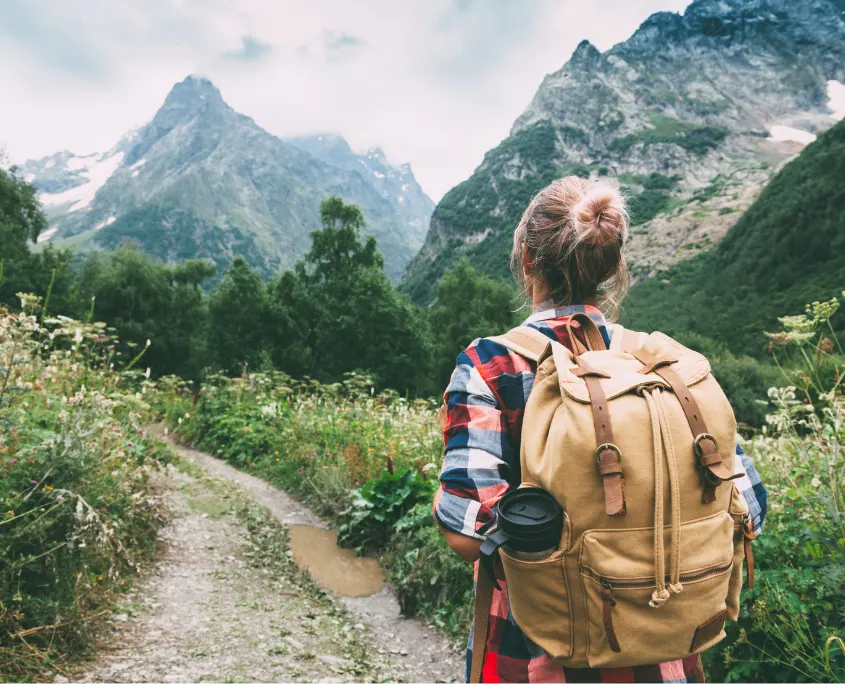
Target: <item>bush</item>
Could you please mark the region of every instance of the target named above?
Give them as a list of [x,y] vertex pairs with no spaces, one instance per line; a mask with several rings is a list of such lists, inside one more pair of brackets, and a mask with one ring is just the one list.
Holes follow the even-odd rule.
[[769,390],[769,400],[775,411],[767,417],[766,429],[745,446],[753,457],[769,492],[770,510],[764,535],[754,543],[760,575],[760,582],[744,596],[744,607],[738,623],[729,627],[730,639],[711,660],[711,669],[718,681],[845,681],[845,595],[845,451],[845,399],[841,387],[845,363],[831,353],[838,345],[829,322],[839,308],[838,299],[810,304],[805,315],[781,317],[782,331],[769,335],[778,346],[794,347],[804,362],[803,367],[785,370],[785,378],[795,386]]
[[356,548],[357,553],[382,550],[390,536],[396,523],[412,508],[417,504],[431,499],[433,495],[434,483],[426,480],[413,470],[406,470],[400,473],[385,471],[376,479],[370,480],[361,488],[352,492],[353,499],[351,505],[342,515],[342,521],[338,533],[338,543],[343,546]]
[[472,617],[473,595],[473,574],[470,566],[456,555],[448,546],[434,521],[430,503],[422,503],[414,508],[396,524],[385,560],[389,579],[396,588],[398,600],[404,614],[425,616],[450,635],[464,638],[468,632]]
[[143,400],[148,384],[142,374],[118,374],[111,369],[114,347],[102,324],[85,325],[69,319],[39,321],[37,299],[24,296],[22,314],[0,313],[0,679],[33,679],[41,667],[88,648],[92,639],[91,619],[107,608],[112,594],[130,586],[139,562],[153,551],[154,533],[164,520],[163,509],[151,486],[150,474],[168,453],[141,428],[149,412]]
[[764,397],[770,387],[785,385],[785,380],[775,364],[763,362],[747,356],[737,357],[730,352],[725,344],[696,333],[680,333],[676,338],[680,343],[705,355],[710,362],[712,372],[730,401],[741,430],[746,433],[760,429],[765,423],[766,415],[770,409]]

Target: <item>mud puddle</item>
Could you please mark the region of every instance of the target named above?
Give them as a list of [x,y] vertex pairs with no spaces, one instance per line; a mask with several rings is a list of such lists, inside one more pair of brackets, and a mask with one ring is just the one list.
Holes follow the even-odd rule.
[[341,548],[337,545],[337,537],[333,531],[309,525],[289,525],[290,547],[294,559],[301,568],[308,571],[314,580],[325,589],[345,597],[363,597],[372,595],[381,591],[384,585],[384,579],[381,567],[376,559],[357,557],[353,550]]

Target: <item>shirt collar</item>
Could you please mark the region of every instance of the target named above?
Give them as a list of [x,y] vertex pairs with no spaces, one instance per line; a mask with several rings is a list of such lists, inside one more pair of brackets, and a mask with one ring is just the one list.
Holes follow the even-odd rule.
[[597,307],[587,304],[573,304],[565,306],[556,307],[553,302],[544,302],[534,309],[531,315],[526,319],[524,323],[529,323],[566,317],[579,313],[587,313],[598,325],[606,327],[607,323],[602,313]]

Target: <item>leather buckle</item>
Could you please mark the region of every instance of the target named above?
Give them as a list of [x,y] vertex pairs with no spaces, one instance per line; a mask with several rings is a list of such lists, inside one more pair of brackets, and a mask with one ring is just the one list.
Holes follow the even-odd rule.
[[750,541],[752,541],[756,538],[756,534],[754,531],[753,521],[748,516],[743,523],[742,532],[744,537]]
[[622,460],[622,455],[620,449],[615,445],[611,443],[605,443],[598,446],[596,450],[594,456],[597,464],[600,468],[602,465],[601,458],[601,454],[605,451],[614,451],[617,455],[617,462],[621,464]]
[[704,455],[703,450],[701,443],[703,440],[708,439],[712,442],[717,452],[719,448],[717,440],[714,436],[708,433],[701,433],[695,437],[694,444],[694,449],[699,458],[699,459]]

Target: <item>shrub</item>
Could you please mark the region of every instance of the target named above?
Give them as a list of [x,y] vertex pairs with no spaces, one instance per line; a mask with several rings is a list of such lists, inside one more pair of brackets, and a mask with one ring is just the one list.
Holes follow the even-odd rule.
[[0,313],[0,678],[31,679],[43,665],[61,661],[69,653],[87,650],[92,640],[91,620],[108,607],[111,593],[128,588],[141,560],[153,551],[154,531],[164,522],[163,509],[151,486],[151,471],[166,458],[167,451],[146,435],[142,427],[149,412],[143,398],[149,384],[141,373],[120,374],[112,370],[114,346],[102,324],[87,325],[66,318],[39,321],[37,298],[23,297],[23,314]]
[[839,346],[829,321],[839,307],[838,300],[808,305],[806,315],[781,317],[782,330],[769,335],[778,346],[794,347],[805,364],[784,370],[785,378],[795,386],[770,390],[769,397],[774,412],[767,417],[767,429],[746,445],[769,491],[770,511],[765,532],[754,545],[760,570],[760,582],[745,596],[744,608],[738,623],[729,627],[730,640],[710,662],[718,681],[845,681],[845,600],[842,589],[845,584],[845,401],[840,384],[845,376],[845,362],[831,353]]
[[338,533],[338,541],[342,546],[355,547],[357,552],[361,553],[383,549],[397,522],[412,508],[417,504],[432,498],[433,492],[433,482],[426,480],[413,470],[406,470],[400,473],[385,471],[378,478],[368,481],[362,488],[352,492],[352,504],[342,515],[342,521]]
[[389,580],[394,584],[403,613],[410,615],[424,615],[446,632],[457,637],[466,637],[472,619],[473,585],[473,569],[449,548],[434,521],[430,503],[422,503],[414,508],[396,524],[385,559]]

